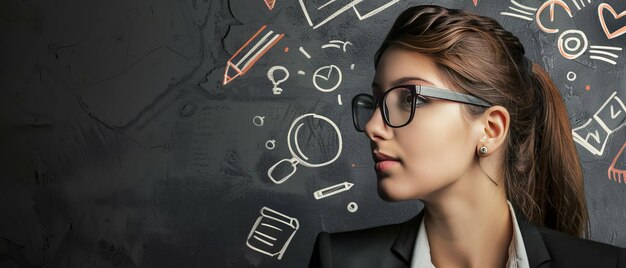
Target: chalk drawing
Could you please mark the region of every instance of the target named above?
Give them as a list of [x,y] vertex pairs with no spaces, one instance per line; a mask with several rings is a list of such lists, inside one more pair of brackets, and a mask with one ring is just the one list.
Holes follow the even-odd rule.
[[[225,85],[237,77],[246,73],[254,64],[257,61],[272,47],[285,35],[283,34],[274,34],[274,32],[270,30],[266,30],[266,25],[264,25],[243,45],[239,49],[227,62],[224,76],[223,85]],[[259,37],[263,33],[263,37]],[[253,45],[250,44],[254,41]]]
[[318,200],[324,198],[349,190],[353,187],[354,183],[344,182],[334,185],[318,190],[314,192],[314,198]]
[[[327,165],[335,161],[340,156],[342,149],[342,139],[340,130],[334,122],[326,117],[313,113],[307,113],[296,118],[292,123],[289,129],[287,137],[288,137],[288,147],[291,154],[292,158],[288,159],[283,159],[276,163],[268,170],[267,174],[271,181],[277,184],[281,184],[290,178],[297,170],[297,165],[301,163],[303,166],[312,167],[319,167]],[[306,119],[317,119],[319,123],[329,124],[335,132],[338,144],[335,155],[333,158],[325,162],[319,163],[310,163],[308,157],[301,151],[299,140],[300,135],[298,134]],[[273,174],[274,170],[279,166],[283,166],[291,170],[288,174],[282,176]],[[318,129],[310,129],[313,133]],[[292,140],[294,140],[294,144],[292,144]]]
[[[272,93],[276,95],[282,93],[283,89],[278,87],[278,85],[288,79],[289,75],[289,72],[285,67],[281,66],[273,66],[268,70],[267,75],[268,79],[273,83]],[[284,73],[284,78],[277,80],[275,79],[274,74],[276,71],[280,71]]]
[[[610,180],[618,181],[619,183],[626,182],[626,154],[624,150],[626,147],[626,142],[625,142],[614,158],[609,167],[607,173]],[[618,159],[620,160],[618,163]]]
[[602,155],[604,151],[606,144],[612,133],[626,124],[626,107],[621,99],[617,95],[617,91],[614,91],[609,97],[590,119],[581,126],[573,129],[572,132],[574,140],[594,155]]
[[[612,32],[609,31],[606,25],[605,18],[606,17],[602,14],[604,10],[608,10],[612,15],[615,20],[619,19],[624,16],[626,16],[626,11],[624,11],[619,14],[617,14],[613,7],[606,3],[601,3],[598,7],[598,15],[600,23],[604,31],[604,32],[608,39],[612,39],[626,33],[626,25],[623,26],[617,30]],[[622,21],[626,21],[626,20],[622,20]]]
[[[314,74],[312,78],[313,83],[315,87],[319,90],[323,92],[330,92],[338,88],[342,81],[342,73],[340,69],[335,65],[327,65],[329,66],[324,66],[318,69]],[[322,86],[319,82],[323,82]],[[331,84],[329,85],[323,85],[325,84]]]
[[264,125],[264,116],[258,116],[258,115],[253,118],[253,124],[254,124],[259,127]]
[[281,213],[267,207],[263,207],[260,211],[261,216],[258,217],[251,230],[247,238],[246,244],[250,248],[258,252],[271,256],[277,256],[278,261],[282,258],[292,239],[299,227],[299,223],[297,219]]

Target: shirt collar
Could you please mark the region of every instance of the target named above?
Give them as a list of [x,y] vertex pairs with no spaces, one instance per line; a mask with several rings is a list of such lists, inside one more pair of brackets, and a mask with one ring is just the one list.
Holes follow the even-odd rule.
[[[549,260],[550,262],[550,255],[536,226],[527,220],[525,216],[516,210],[514,206],[507,200],[515,224],[514,233],[515,237],[522,238],[517,240],[523,247],[529,267],[534,268]],[[422,225],[424,213],[424,208],[416,216],[404,223],[392,247],[392,251],[407,264],[410,264],[417,241],[421,237],[426,238],[425,235],[418,235],[420,229]],[[522,251],[522,247],[518,246],[517,254],[523,256]],[[428,259],[430,262],[430,255]]]
[[432,263],[430,252],[430,248],[425,227],[425,223],[422,218],[418,231],[415,245],[413,251],[411,266],[413,268],[415,267],[420,268],[434,268],[434,265]]
[[515,211],[511,203],[507,200],[508,205],[511,213],[512,220],[514,227],[513,226],[514,233],[509,248],[509,258],[507,262],[507,267],[529,268],[529,262],[525,248],[524,243],[516,216]]

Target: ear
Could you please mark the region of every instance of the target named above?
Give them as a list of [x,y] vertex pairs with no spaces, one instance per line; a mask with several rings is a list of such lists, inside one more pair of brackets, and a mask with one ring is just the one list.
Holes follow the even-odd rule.
[[500,148],[506,139],[510,123],[510,117],[508,111],[502,106],[496,105],[487,109],[479,119],[480,124],[483,129],[481,137],[477,145],[477,150],[483,146],[487,147],[488,151],[486,154],[478,154],[482,156],[488,156]]

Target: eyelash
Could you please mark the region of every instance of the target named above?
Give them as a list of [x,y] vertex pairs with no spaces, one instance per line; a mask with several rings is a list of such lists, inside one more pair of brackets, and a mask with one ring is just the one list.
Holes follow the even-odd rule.
[[428,97],[424,96],[419,96],[417,97],[423,101],[423,102],[428,103],[432,100]]

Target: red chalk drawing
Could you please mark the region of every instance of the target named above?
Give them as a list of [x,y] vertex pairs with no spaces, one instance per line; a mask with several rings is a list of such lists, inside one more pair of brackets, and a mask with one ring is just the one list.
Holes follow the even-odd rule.
[[[622,17],[626,16],[626,11],[624,11],[619,14],[617,14],[613,7],[608,4],[604,3],[601,3],[598,7],[598,15],[600,22],[601,25],[608,39],[611,39],[626,33],[626,25],[617,30],[613,32],[610,32],[606,26],[605,17],[603,14],[603,10],[608,10],[613,16],[614,19],[619,19]],[[626,23],[626,19],[622,20]]]
[[274,0],[264,0],[264,1],[267,6],[269,10],[273,10],[274,6],[276,1]]
[[[228,60],[225,71],[223,84],[225,85],[237,77],[246,73],[254,64],[260,58],[284,36],[284,34],[274,34],[272,30],[265,31],[267,25],[263,25],[245,44],[241,46],[237,52]],[[258,37],[262,32],[264,33],[262,37]],[[253,40],[256,43],[251,44]]]
[[[626,176],[626,153],[625,155],[624,150],[626,147],[626,141],[624,144],[616,155],[608,169],[608,178],[612,180],[617,181],[620,183],[624,182],[625,184],[626,182],[625,178]],[[619,159],[620,161],[617,160]]]

